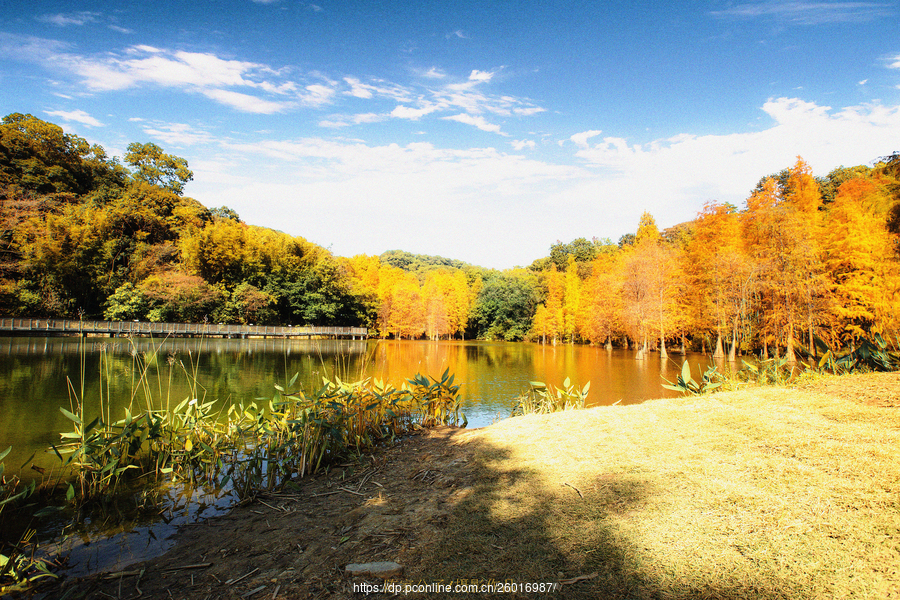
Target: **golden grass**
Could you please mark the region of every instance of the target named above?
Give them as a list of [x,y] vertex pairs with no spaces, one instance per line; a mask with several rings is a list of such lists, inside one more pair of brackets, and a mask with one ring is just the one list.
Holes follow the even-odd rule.
[[[528,581],[559,581],[583,575],[597,575],[566,585],[556,598],[900,598],[900,418],[895,409],[850,400],[854,384],[872,390],[872,378],[849,378],[815,381],[802,389],[762,388],[690,398],[651,401],[637,406],[617,406],[515,418],[467,434],[476,449],[477,489],[456,507],[443,537],[426,553],[426,578]],[[897,394],[895,377],[883,385]]]

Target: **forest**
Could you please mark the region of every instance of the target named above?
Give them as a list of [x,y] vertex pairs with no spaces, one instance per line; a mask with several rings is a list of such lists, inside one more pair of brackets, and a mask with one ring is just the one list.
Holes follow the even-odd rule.
[[555,244],[529,267],[497,271],[446,258],[391,251],[378,256],[340,257],[300,237],[246,223],[229,207],[208,208],[182,193],[193,176],[186,161],[151,143],[131,143],[121,163],[102,148],[36,117],[15,113],[2,118],[0,137],[0,315],[189,322],[368,326],[374,335],[399,339],[476,339],[628,346],[643,352],[678,347],[732,356],[746,352],[784,356],[852,346],[879,334],[894,345],[900,307],[900,152],[873,160],[873,166],[840,167],[818,178],[802,158],[780,172],[762,177],[742,208],[710,201],[693,220],[660,232],[649,213],[617,241],[581,238]]

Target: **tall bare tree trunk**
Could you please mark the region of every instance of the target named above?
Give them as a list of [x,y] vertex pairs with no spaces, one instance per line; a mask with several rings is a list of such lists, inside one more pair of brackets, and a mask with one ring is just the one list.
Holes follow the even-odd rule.
[[796,359],[794,348],[794,326],[793,319],[789,319],[788,334],[786,345],[786,351],[785,356],[788,364],[796,364],[797,360]]
[[713,354],[713,358],[719,359],[725,356],[723,349],[722,342],[721,333],[718,333],[717,338],[716,346],[715,350]]

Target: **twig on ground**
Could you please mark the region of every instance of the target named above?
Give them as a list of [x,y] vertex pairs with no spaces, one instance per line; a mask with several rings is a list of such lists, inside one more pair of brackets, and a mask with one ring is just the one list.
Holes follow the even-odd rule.
[[568,483],[564,482],[563,485],[567,486],[575,490],[581,498],[582,499],[584,499],[584,496],[582,492],[576,487]]
[[567,585],[575,583],[583,580],[587,580],[592,579],[598,577],[598,573],[594,572],[589,575],[582,575],[571,578],[570,579],[562,580],[558,583],[561,585]]
[[244,575],[236,579],[232,580],[227,580],[224,585],[233,585],[239,582],[260,570],[258,567]]

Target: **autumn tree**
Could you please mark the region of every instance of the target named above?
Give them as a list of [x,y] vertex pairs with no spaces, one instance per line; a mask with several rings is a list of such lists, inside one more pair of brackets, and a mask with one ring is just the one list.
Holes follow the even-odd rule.
[[746,321],[748,315],[750,272],[748,261],[744,253],[738,214],[724,203],[707,203],[695,219],[692,236],[686,248],[686,266],[694,312],[695,325],[701,331],[714,331],[716,335],[714,357],[724,358],[723,336],[730,334],[732,340],[728,358],[734,361],[742,323]]
[[182,195],[185,184],[193,179],[193,173],[189,170],[187,161],[183,158],[167,154],[158,145],[151,143],[140,144],[136,142],[128,145],[124,161],[135,169],[133,176],[136,181],[142,181],[170,191],[178,195]]
[[892,241],[882,218],[866,208],[867,198],[878,193],[877,184],[868,178],[858,177],[842,184],[828,213],[823,244],[828,276],[835,299],[830,308],[835,317],[832,326],[837,342],[855,346],[875,333],[883,334],[897,325],[898,266],[892,251]]
[[622,272],[621,253],[606,252],[599,255],[592,263],[592,274],[584,283],[582,294],[580,326],[580,335],[594,344],[605,343],[607,348],[612,348],[612,338],[622,327],[621,317],[623,309]]

